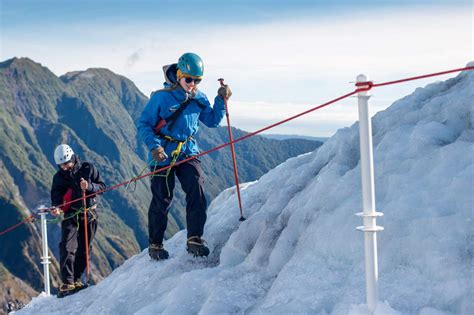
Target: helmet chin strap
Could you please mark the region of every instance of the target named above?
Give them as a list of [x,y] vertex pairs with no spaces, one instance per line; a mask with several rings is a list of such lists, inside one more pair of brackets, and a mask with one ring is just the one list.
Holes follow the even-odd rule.
[[184,101],[187,101],[188,99],[192,99],[196,96],[197,86],[193,87],[191,91],[189,91],[189,92],[184,89],[182,85],[178,82],[178,86],[185,92],[186,97]]

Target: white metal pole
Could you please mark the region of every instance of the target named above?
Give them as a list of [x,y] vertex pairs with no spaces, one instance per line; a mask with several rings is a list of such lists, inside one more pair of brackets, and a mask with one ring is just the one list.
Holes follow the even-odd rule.
[[46,218],[47,212],[42,211],[40,212],[41,220],[42,245],[42,260],[44,275],[44,287],[45,293],[48,297],[50,294],[50,277],[49,272],[50,256],[48,256],[48,251],[47,228],[47,223]]
[[[360,158],[362,187],[363,213],[356,213],[363,218],[364,225],[356,228],[364,233],[365,267],[366,275],[366,286],[367,304],[369,311],[373,313],[376,309],[378,298],[378,272],[377,243],[376,232],[383,230],[383,227],[376,225],[376,218],[384,214],[375,211],[374,165],[373,159],[372,136],[372,130],[368,104],[370,96],[369,90],[358,92],[359,123],[360,141]],[[357,77],[357,83],[368,82],[368,77],[362,74]],[[361,89],[365,86],[357,86]]]

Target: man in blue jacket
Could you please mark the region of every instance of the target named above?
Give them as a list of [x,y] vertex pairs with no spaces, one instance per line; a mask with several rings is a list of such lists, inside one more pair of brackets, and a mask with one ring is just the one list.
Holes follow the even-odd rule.
[[[165,78],[164,88],[153,93],[150,100],[143,111],[137,125],[139,135],[150,151],[149,160],[152,170],[169,165],[173,165],[180,161],[199,154],[199,148],[194,137],[198,130],[200,121],[209,127],[217,127],[225,114],[224,98],[228,98],[233,94],[227,85],[220,87],[212,108],[205,94],[198,90],[198,85],[201,81],[204,73],[204,66],[201,58],[193,53],[185,53],[179,59],[178,63],[163,67]],[[210,253],[202,238],[206,217],[207,202],[204,193],[202,168],[198,159],[192,159],[154,175],[151,179],[152,200],[148,211],[149,229],[149,254],[151,258],[157,260],[166,259],[170,256],[163,246],[163,239],[167,224],[167,217],[173,197],[173,192],[175,185],[175,175],[179,180],[186,196],[187,251],[195,256],[206,256]]]

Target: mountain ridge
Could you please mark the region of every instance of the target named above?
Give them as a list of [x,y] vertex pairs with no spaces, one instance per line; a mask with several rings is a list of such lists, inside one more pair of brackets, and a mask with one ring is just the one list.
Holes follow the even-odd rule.
[[[50,181],[56,170],[52,155],[55,146],[61,142],[70,144],[81,158],[94,162],[109,186],[132,178],[138,174],[145,164],[147,150],[137,135],[135,122],[148,99],[131,81],[106,69],[96,68],[74,72],[58,77],[47,68],[27,58],[13,58],[0,63],[0,176],[5,179],[0,186],[0,198],[7,208],[11,210],[5,223],[13,223],[17,219],[28,216],[39,204],[49,204]],[[99,229],[92,255],[93,281],[98,281],[147,244],[147,208],[151,198],[147,181],[143,180],[134,187],[124,188],[109,192],[100,198]],[[315,149],[320,144],[315,142],[279,144],[256,137],[248,143],[236,146],[237,155],[243,163],[239,168],[242,180],[254,179],[289,157]],[[209,177],[207,193],[211,199],[223,189],[233,185],[230,155],[217,153],[203,159],[203,167]],[[5,247],[0,248],[0,262],[6,262],[10,273],[41,291],[41,265],[35,255],[18,256],[18,264],[11,264]],[[183,227],[184,210],[183,193],[177,188],[174,207],[170,215],[168,238]],[[227,141],[226,128],[208,129],[202,126],[202,148],[212,147]],[[26,237],[25,243],[38,244],[39,235],[36,223],[27,223],[26,229],[20,228],[20,237]],[[53,257],[58,257],[59,227],[51,223],[50,228],[50,246]],[[244,159],[261,155],[265,163],[247,163]],[[57,287],[57,268],[51,271],[54,279],[53,287]],[[259,151],[254,148],[272,145],[272,150]],[[33,245],[32,250],[39,253],[39,247]],[[9,243],[15,244],[15,238],[10,238]],[[237,134],[245,133],[234,128]],[[36,270],[33,274],[24,270]],[[250,147],[254,152],[246,152]]]

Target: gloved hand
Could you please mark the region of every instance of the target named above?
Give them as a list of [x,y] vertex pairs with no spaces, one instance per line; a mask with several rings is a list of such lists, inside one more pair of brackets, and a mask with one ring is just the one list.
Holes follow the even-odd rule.
[[80,186],[82,190],[87,190],[89,186],[88,182],[83,178],[81,178],[80,181]]
[[153,159],[158,162],[162,162],[166,160],[168,157],[164,150],[164,148],[160,146],[160,147],[155,148],[151,151]]
[[50,214],[56,217],[57,216],[61,215],[64,212],[58,207],[56,207],[50,210]]
[[227,84],[225,84],[219,88],[217,93],[218,95],[219,96],[224,99],[228,99],[232,96],[232,92],[230,88]]

